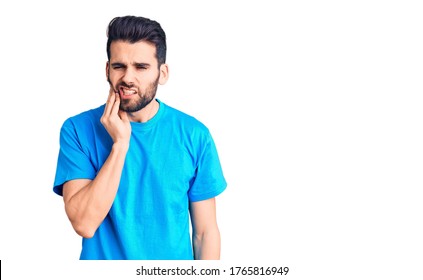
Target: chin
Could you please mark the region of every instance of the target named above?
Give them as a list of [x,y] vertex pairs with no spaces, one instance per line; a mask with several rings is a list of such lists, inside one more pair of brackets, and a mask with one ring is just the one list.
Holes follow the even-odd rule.
[[154,96],[150,99],[146,99],[148,100],[142,99],[144,100],[139,100],[134,104],[128,104],[131,102],[127,102],[127,104],[125,104],[126,102],[120,104],[120,110],[121,110],[128,113],[132,113],[137,112],[143,109],[147,106],[154,100]]

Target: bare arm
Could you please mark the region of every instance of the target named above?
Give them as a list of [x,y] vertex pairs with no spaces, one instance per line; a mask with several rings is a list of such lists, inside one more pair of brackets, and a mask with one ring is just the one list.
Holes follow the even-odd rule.
[[216,260],[220,259],[220,234],[217,223],[216,214],[215,197],[207,200],[196,202],[192,202],[190,205],[190,211],[193,228],[193,238],[194,258],[197,260]]
[[87,238],[91,238],[109,211],[111,207],[117,192],[124,163],[127,151],[129,147],[129,141],[131,133],[131,127],[126,113],[119,111],[119,96],[111,90],[105,108],[101,121],[104,126],[112,138],[114,143],[107,159],[94,180],[81,179],[68,181],[64,184],[63,191],[63,196],[67,215],[73,227],[78,234]]

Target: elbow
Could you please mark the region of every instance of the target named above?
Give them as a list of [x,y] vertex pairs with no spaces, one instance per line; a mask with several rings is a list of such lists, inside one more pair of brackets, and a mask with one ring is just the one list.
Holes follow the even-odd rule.
[[85,215],[83,215],[80,213],[71,212],[69,208],[66,208],[66,212],[70,222],[75,232],[80,236],[84,238],[88,238],[88,239],[93,237],[99,225],[95,225],[90,218]]
[[76,233],[82,237],[85,238],[89,239],[93,237],[97,229],[96,227],[90,226],[83,223],[72,223],[72,225]]

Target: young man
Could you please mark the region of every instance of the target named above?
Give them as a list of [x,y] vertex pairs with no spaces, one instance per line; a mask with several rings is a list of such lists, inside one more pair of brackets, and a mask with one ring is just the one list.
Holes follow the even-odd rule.
[[[84,238],[80,259],[220,259],[220,235],[216,220],[215,196],[223,192],[226,186],[215,145],[207,128],[194,118],[168,106],[155,97],[158,84],[164,85],[168,78],[168,66],[166,62],[166,36],[159,23],[142,17],[126,16],[113,19],[108,27],[106,76],[111,87],[106,104],[67,119],[62,126],[60,134],[60,148],[53,192],[63,196],[66,213],[75,231]],[[190,235],[190,217],[192,225],[192,242]]]

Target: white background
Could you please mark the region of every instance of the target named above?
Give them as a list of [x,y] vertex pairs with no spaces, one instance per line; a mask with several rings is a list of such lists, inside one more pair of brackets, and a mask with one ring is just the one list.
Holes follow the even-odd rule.
[[[158,89],[158,97],[167,104],[194,116],[209,127],[217,145],[229,188],[218,198],[218,220],[222,237],[222,261],[211,264],[227,268],[231,266],[290,266],[289,279],[422,279],[423,250],[422,201],[423,135],[422,129],[423,11],[418,1],[139,1],[67,1],[4,1],[0,4],[1,134],[0,258],[5,279],[89,279],[138,279],[134,270],[145,262],[77,262],[82,241],[73,231],[64,212],[62,199],[52,191],[58,151],[59,129],[67,117],[105,103],[108,91],[105,73],[107,24],[114,16],[139,15],[159,21],[167,34],[170,81]],[[158,262],[165,267],[175,267],[179,262]],[[156,262],[147,262],[152,267]]]

